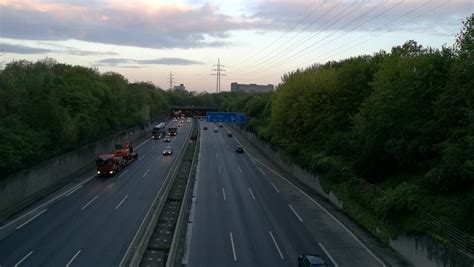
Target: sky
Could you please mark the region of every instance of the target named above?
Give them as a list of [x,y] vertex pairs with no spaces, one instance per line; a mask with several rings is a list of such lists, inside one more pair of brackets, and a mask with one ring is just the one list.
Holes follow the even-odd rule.
[[204,92],[216,92],[216,66],[219,59],[222,66],[221,91],[229,91],[231,82],[279,85],[283,74],[314,64],[377,52],[381,50],[389,51],[393,46],[400,45],[409,40],[415,40],[421,45],[436,48],[453,45],[462,26],[462,20],[474,13],[474,1],[470,0],[269,0],[262,1],[252,0],[183,0],[179,1],[163,0],[60,0],[0,0],[0,68],[15,60],[26,60],[35,61],[50,57],[62,63],[96,68],[102,72],[112,71],[122,74],[131,82],[148,81],[164,89],[168,89],[171,72],[173,85],[184,84],[189,91]]

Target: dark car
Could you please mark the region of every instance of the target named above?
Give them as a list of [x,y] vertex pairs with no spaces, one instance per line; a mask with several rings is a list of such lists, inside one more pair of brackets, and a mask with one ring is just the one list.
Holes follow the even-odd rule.
[[223,124],[221,123],[219,123],[219,127],[223,127]]
[[243,153],[243,148],[240,146],[236,146],[235,149],[236,153]]
[[203,129],[204,130],[208,130],[208,127],[204,126]]
[[232,132],[228,132],[227,135],[228,137],[232,137],[233,136]]
[[166,137],[166,139],[165,137],[163,141],[165,142],[169,142],[172,140],[168,137]]
[[302,254],[298,256],[298,267],[327,267],[327,265],[323,258],[321,256],[314,254]]
[[164,151],[163,150],[163,155],[171,155],[172,153],[172,148],[170,147],[166,147]]
[[214,128],[214,132],[219,132],[218,128]]

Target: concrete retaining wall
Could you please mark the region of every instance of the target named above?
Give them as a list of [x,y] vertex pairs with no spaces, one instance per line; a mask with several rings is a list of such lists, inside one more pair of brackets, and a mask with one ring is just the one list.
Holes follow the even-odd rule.
[[[437,267],[465,266],[474,267],[474,259],[467,256],[457,251],[445,248],[430,238],[422,236],[408,236],[404,235],[390,241],[390,247],[406,258],[411,263],[415,266],[424,266]],[[325,198],[338,208],[342,210],[344,204],[337,197],[337,195],[333,192],[326,193],[320,184],[319,177],[308,172],[297,165],[289,163],[283,159],[275,149],[269,144],[258,139],[255,135],[240,129],[234,125],[228,125],[236,132],[237,132],[264,154],[270,160],[284,170],[291,174],[300,182],[316,191],[320,195]]]
[[22,170],[7,177],[0,180],[0,222],[8,218],[8,217],[69,182],[75,177],[87,170],[92,169],[95,163],[96,155],[113,151],[115,144],[124,141],[129,140],[136,146],[141,141],[149,137],[152,129],[152,125],[143,128],[138,127],[112,135],[108,137],[75,150],[58,156],[42,162],[30,168]]

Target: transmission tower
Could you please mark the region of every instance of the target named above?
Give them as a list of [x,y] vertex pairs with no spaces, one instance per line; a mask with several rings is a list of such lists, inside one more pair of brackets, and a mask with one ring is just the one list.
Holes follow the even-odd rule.
[[169,79],[168,77],[169,83],[169,90],[172,90],[173,86],[174,77],[174,73],[173,75],[171,71],[170,70]]
[[210,71],[215,71],[216,73],[210,75],[216,76],[216,93],[222,92],[221,91],[221,76],[226,76],[226,74],[224,74],[220,73],[225,71],[225,69],[221,68],[225,66],[220,64],[220,60],[218,57],[218,61],[217,65],[213,65],[213,67],[217,67],[213,69]]

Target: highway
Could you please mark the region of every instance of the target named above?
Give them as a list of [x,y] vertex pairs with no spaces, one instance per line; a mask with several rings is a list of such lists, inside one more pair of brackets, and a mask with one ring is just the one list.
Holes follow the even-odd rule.
[[[178,128],[178,135],[171,138],[171,143],[165,143],[161,140],[146,139],[142,144],[133,144],[138,148],[139,159],[117,175],[111,178],[94,177],[91,170],[89,179],[61,195],[56,200],[40,208],[31,215],[22,220],[8,222],[1,227],[1,231],[9,231],[8,235],[0,241],[0,266],[4,267],[9,266],[118,266],[135,235],[143,219],[165,179],[178,152],[183,148],[191,128],[191,123],[184,123],[183,127]],[[162,152],[165,146],[172,146],[174,155],[170,156],[163,156]]]
[[[191,212],[192,229],[188,229],[188,247],[182,262],[190,266],[297,266],[297,255],[303,253],[319,254],[329,266],[385,266],[383,262],[356,239],[353,235],[319,207],[267,169],[246,151],[241,154],[235,153],[234,147],[239,144],[235,137],[227,137],[227,128],[218,128],[219,132],[214,132],[215,123],[201,122],[201,143],[194,206]],[[210,130],[202,130],[205,125]]]

